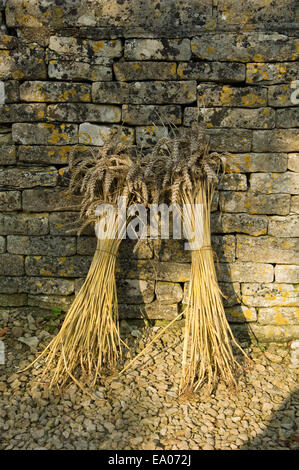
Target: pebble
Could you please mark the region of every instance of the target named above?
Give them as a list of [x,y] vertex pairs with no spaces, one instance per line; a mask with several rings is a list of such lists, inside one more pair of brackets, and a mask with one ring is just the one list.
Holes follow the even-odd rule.
[[[37,348],[40,341],[46,342],[48,334],[44,326],[37,328],[33,316],[28,320],[12,314],[5,319],[9,329],[5,339],[14,338],[19,340],[7,342],[7,361],[5,369],[0,369],[0,426],[1,434],[0,449],[45,450],[98,450],[102,449],[135,450],[143,449],[156,450],[183,450],[280,449],[284,448],[299,449],[299,440],[296,436],[296,418],[298,421],[299,397],[296,389],[298,382],[298,369],[289,367],[290,350],[272,346],[262,354],[257,347],[251,346],[250,353],[255,365],[246,370],[241,378],[237,389],[229,389],[224,383],[220,383],[213,395],[208,395],[204,387],[193,397],[184,401],[178,399],[178,388],[181,368],[182,334],[167,332],[164,340],[156,343],[124,374],[118,377],[116,373],[108,379],[98,384],[92,397],[86,395],[73,383],[63,393],[55,389],[47,390],[46,383],[39,381],[42,369],[38,363],[33,369],[23,370],[36,356],[27,346]],[[149,339],[140,329],[134,339],[128,330],[134,348],[130,351],[133,358]],[[131,357],[125,353],[126,360]]]

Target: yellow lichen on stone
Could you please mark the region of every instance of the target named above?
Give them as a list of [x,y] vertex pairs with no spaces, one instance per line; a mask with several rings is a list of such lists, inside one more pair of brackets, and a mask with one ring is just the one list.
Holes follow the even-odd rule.
[[222,104],[227,104],[227,105],[231,103],[232,95],[232,89],[228,86],[224,85],[226,86],[223,86],[222,91],[220,98]]
[[248,94],[243,96],[242,99],[242,101],[243,105],[248,106],[252,106],[256,104],[265,105],[266,103],[266,99],[260,97],[253,93],[248,93]]

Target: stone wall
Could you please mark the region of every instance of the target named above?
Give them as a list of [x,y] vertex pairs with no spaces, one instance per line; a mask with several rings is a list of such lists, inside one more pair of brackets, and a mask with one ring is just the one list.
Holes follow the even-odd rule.
[[[123,137],[146,148],[165,132],[162,126],[152,127],[158,113],[176,125],[188,127],[194,118],[202,119],[204,102],[210,123],[209,128],[212,150],[232,152],[224,180],[218,187],[212,214],[213,245],[217,255],[218,278],[224,294],[227,314],[236,332],[256,337],[261,341],[288,341],[299,336],[298,282],[299,188],[298,119],[297,93],[299,74],[298,14],[295,0],[66,0],[0,0],[2,19],[0,43],[0,224],[0,310],[42,313],[57,305],[66,311],[88,270],[96,242],[91,231],[78,238],[74,230],[70,232],[78,207],[77,198],[66,199],[61,195],[66,183],[65,170],[71,145],[80,144],[78,151],[87,153],[103,143],[102,137],[112,127],[123,125]],[[117,273],[121,318],[172,319],[182,307],[189,276],[190,259],[181,242],[170,240],[141,245],[135,253],[133,242],[123,242]]]

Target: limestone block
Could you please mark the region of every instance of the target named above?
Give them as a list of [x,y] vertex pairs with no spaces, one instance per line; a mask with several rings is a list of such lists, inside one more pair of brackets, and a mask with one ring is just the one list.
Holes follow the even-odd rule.
[[55,104],[47,106],[47,118],[49,121],[70,122],[76,122],[81,123],[85,121],[94,122],[101,122],[116,123],[121,121],[121,108],[113,105],[100,105],[88,103],[84,104],[78,103],[68,103],[66,104]]
[[6,168],[0,171],[0,179],[3,185],[10,188],[31,188],[37,186],[41,186],[50,187],[56,186],[57,182],[57,171],[55,167],[48,167],[44,168],[40,167],[25,167],[23,168]]
[[46,145],[52,144],[57,145],[69,145],[78,143],[78,126],[75,124],[61,124],[39,123],[35,124],[27,123],[17,123],[12,125],[12,133],[13,141],[19,144]]
[[269,236],[257,237],[252,237],[244,235],[237,235],[237,240],[236,257],[241,261],[264,263],[279,263],[292,264],[298,257],[299,243],[299,239],[295,238],[278,238]]
[[299,219],[297,215],[285,217],[273,216],[275,217],[269,217],[269,223],[268,234],[272,236],[279,237],[299,237]]
[[8,211],[12,211],[21,209],[21,192],[19,191],[0,191],[0,210],[3,211],[7,212]]
[[25,260],[25,270],[27,275],[32,276],[61,277],[68,277],[72,278],[75,277],[86,276],[90,266],[91,258],[84,256],[57,257],[41,256],[27,256]]
[[23,256],[8,254],[10,253],[3,253],[5,254],[0,254],[0,271],[2,276],[22,276],[24,273],[24,258]]
[[251,192],[238,192],[228,191],[220,193],[220,209],[226,212],[246,212],[250,214],[286,215],[289,213],[290,203],[290,195],[286,194],[258,194]]
[[299,194],[299,179],[297,174],[293,172],[287,172],[283,173],[264,173],[262,174],[256,173],[251,174],[250,179],[250,185],[252,190],[255,191],[268,194],[275,193],[282,193]]
[[122,121],[130,125],[151,125],[154,123],[159,123],[160,119],[166,124],[168,123],[181,124],[182,118],[181,107],[177,105],[167,105],[163,106],[153,105],[122,105]]
[[7,238],[7,251],[14,254],[35,255],[64,256],[69,256],[76,253],[76,239],[73,237],[56,237],[48,235],[46,236],[29,236],[9,235]]
[[113,67],[114,73],[117,81],[131,81],[154,80],[158,78],[161,80],[175,80],[177,77],[176,70],[177,72],[177,64],[174,62],[163,62],[143,61],[145,62],[137,61],[132,62],[119,62],[114,64]]
[[162,39],[164,40],[156,39],[129,39],[125,42],[124,57],[128,60],[171,60],[180,61],[189,60],[191,56],[190,41],[189,39]]
[[49,231],[47,214],[34,214],[12,213],[0,213],[0,235],[46,235]]
[[50,60],[48,67],[48,73],[49,77],[59,80],[75,80],[79,81],[83,80],[94,81],[108,81],[112,80],[112,65],[96,64],[91,64],[86,62],[74,61],[54,60]]
[[196,99],[196,81],[149,81],[147,82],[135,82],[131,83],[123,82],[96,82],[92,84],[92,101],[97,103],[124,104],[174,104],[185,104],[194,102]]
[[177,303],[181,301],[183,297],[183,290],[180,284],[172,282],[158,281],[156,285],[155,293],[156,293],[157,300],[161,302],[161,304],[173,304]]
[[[202,60],[242,62],[246,63],[253,62],[259,62],[295,61],[298,57],[298,52],[296,49],[296,38],[275,32],[271,32],[267,33],[261,32],[257,34],[253,32],[246,32],[242,34],[230,33],[207,33],[203,35],[195,37],[191,40],[191,49],[194,56]],[[241,12],[238,7],[238,14]]]
[[12,165],[16,163],[16,155],[17,155],[16,151],[16,147],[12,145],[8,145],[4,144],[0,146],[0,165]]
[[245,81],[245,65],[240,63],[220,62],[189,62],[183,63],[178,63],[177,72],[179,79],[194,80],[205,82],[236,83]]
[[272,84],[287,83],[294,79],[294,77],[297,77],[299,72],[299,64],[296,62],[282,62],[280,63],[250,63],[246,64],[246,82],[252,84],[264,84],[268,85]]
[[277,264],[275,267],[275,278],[276,282],[285,283],[299,283],[299,266],[295,265],[287,265]]
[[240,173],[265,172],[285,172],[287,169],[287,154],[279,153],[247,153],[245,154],[232,154],[227,157],[226,164],[226,171],[235,173],[242,172]]
[[254,109],[217,107],[213,108],[193,108],[185,108],[184,115],[184,125],[189,126],[192,121],[208,122],[208,127],[214,128],[215,127],[241,128],[250,129],[256,128],[257,129],[270,129],[275,127],[275,111],[270,108],[258,108]]
[[22,101],[35,102],[91,102],[91,88],[90,84],[82,83],[74,83],[58,81],[28,81],[20,84],[20,97]]
[[205,106],[206,107],[234,107],[257,108],[267,106],[267,88],[258,86],[237,87],[226,85],[221,85],[206,83],[200,83],[197,88],[198,92],[197,103],[199,107]]

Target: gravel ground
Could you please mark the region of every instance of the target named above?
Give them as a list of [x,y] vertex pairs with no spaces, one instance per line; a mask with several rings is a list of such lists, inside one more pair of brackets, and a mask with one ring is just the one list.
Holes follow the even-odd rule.
[[[49,329],[52,335],[60,319],[36,320],[32,315],[11,311],[0,316],[0,336],[5,345],[6,363],[0,366],[0,449],[100,449],[133,450],[142,449],[161,450],[266,449],[299,449],[299,443],[299,394],[296,390],[299,370],[290,366],[288,349],[273,344],[265,348],[247,347],[254,364],[240,378],[238,388],[233,390],[220,384],[212,396],[207,396],[204,388],[189,401],[177,398],[182,344],[181,334],[179,330],[166,333],[127,373],[120,377],[116,374],[105,378],[95,391],[94,400],[72,384],[62,393],[47,390],[44,385],[38,382],[41,369],[40,365],[23,373],[18,371],[35,358],[34,347],[39,349],[49,340]],[[133,357],[155,331],[149,328],[146,332],[130,327],[124,321],[122,326],[135,348],[131,353]]]

